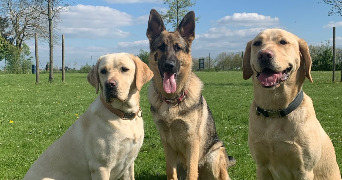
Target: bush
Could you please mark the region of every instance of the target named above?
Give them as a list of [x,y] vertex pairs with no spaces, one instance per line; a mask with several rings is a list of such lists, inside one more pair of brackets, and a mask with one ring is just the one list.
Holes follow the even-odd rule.
[[82,66],[81,67],[79,71],[81,73],[89,73],[92,68],[92,66],[90,66],[90,65],[86,63],[86,65]]
[[[333,61],[332,63],[333,57],[333,51],[332,46],[331,46],[329,41],[325,41],[327,42],[325,44],[317,45],[316,46],[312,45],[309,46],[311,58],[312,58],[312,70],[315,71],[332,71],[333,69]],[[336,66],[336,70],[340,70],[341,66],[342,50],[341,48],[336,48],[336,58],[335,62]]]

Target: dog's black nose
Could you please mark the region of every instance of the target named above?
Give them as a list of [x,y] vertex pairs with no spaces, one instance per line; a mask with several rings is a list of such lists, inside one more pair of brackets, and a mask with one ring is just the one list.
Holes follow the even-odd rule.
[[274,53],[270,50],[260,50],[258,53],[258,59],[261,60],[269,60],[273,59],[274,55]]
[[108,80],[106,84],[105,83],[105,87],[110,88],[117,86],[117,82],[114,80]]
[[165,70],[172,70],[174,68],[175,64],[173,61],[168,61],[164,63],[164,66]]

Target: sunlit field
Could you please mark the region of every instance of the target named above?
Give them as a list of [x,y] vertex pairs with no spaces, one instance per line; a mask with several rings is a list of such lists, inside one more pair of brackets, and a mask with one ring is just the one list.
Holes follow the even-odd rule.
[[[66,83],[61,83],[61,74],[55,74],[55,79],[53,83],[48,83],[48,74],[41,74],[39,84],[35,84],[35,75],[18,75],[0,74],[0,179],[22,179],[32,164],[44,150],[65,132],[68,128],[88,107],[96,97],[95,90],[86,80],[86,74],[66,74]],[[237,161],[236,165],[229,169],[229,174],[233,180],[256,180],[256,167],[247,146],[248,128],[248,111],[253,97],[252,80],[243,80],[241,72],[196,72],[205,84],[203,94],[213,114],[219,137],[223,140],[229,155],[234,156]],[[342,82],[331,83],[331,72],[312,72],[314,83],[310,83],[307,79],[304,85],[304,91],[312,98],[317,117],[330,137],[334,145],[340,170],[342,167],[342,110]],[[137,180],[166,180],[164,155],[161,143],[150,113],[146,93],[148,84],[141,89],[141,105],[143,112],[145,135],[144,143],[135,162],[135,175]]]

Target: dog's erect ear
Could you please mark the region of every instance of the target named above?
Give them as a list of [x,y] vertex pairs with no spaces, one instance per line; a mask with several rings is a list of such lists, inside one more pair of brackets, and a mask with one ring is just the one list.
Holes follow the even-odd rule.
[[303,39],[298,39],[300,53],[302,54],[302,57],[304,61],[305,65],[305,71],[306,77],[310,80],[311,84],[313,81],[311,75],[311,70],[312,60],[309,52],[309,48],[306,41]]
[[151,43],[152,42],[160,35],[162,31],[166,30],[165,26],[161,17],[159,13],[154,9],[153,8],[150,12],[150,14],[148,24],[148,28],[146,34],[146,35]]
[[180,32],[181,36],[187,40],[187,41],[192,42],[195,38],[195,13],[193,11],[189,11],[184,17],[180,23],[177,29],[178,32]]
[[253,74],[253,71],[250,63],[251,55],[251,44],[253,40],[251,40],[247,43],[243,59],[243,78],[246,80],[250,78]]
[[142,61],[141,61],[139,57],[132,55],[131,56],[136,66],[135,78],[136,84],[136,88],[140,91],[143,85],[152,79],[153,75],[154,75],[153,73],[146,64]]
[[88,82],[94,87],[96,88],[96,94],[98,93],[99,89],[99,81],[98,68],[99,60],[98,60],[95,66],[94,65],[89,73],[88,72],[87,78]]

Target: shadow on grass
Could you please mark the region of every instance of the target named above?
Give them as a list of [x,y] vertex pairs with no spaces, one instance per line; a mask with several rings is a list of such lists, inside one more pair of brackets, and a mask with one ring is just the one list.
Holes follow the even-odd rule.
[[251,86],[254,85],[250,82],[242,83],[218,83],[210,82],[208,83],[204,83],[206,87],[207,86]]
[[156,175],[146,174],[142,174],[134,177],[136,178],[134,179],[139,180],[163,180],[167,179],[166,175]]

